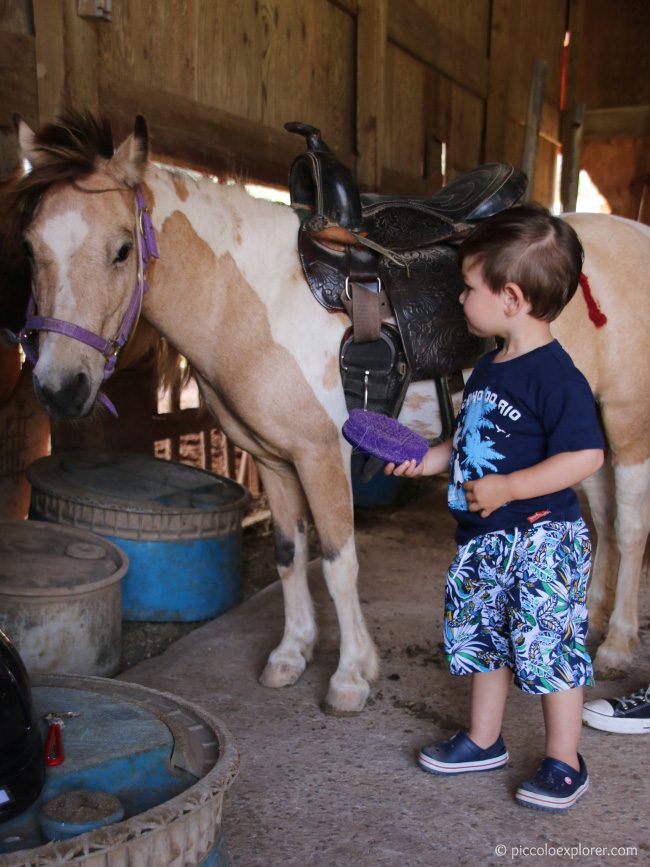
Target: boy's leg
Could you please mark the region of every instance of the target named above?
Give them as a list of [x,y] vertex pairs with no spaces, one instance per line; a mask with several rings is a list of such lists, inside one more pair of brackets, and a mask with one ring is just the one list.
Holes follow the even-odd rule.
[[542,704],[546,733],[546,742],[545,755],[563,762],[579,770],[578,751],[582,727],[583,688],[577,687],[572,689],[542,695]]
[[507,696],[512,679],[512,671],[508,666],[488,672],[477,672],[472,675],[470,707],[470,729],[468,734],[472,741],[483,749],[486,749],[495,743],[500,734]]

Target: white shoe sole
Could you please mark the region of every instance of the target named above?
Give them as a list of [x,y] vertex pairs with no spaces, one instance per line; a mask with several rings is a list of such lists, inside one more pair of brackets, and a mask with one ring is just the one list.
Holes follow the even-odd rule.
[[418,763],[423,770],[430,773],[447,775],[454,774],[488,771],[497,769],[506,765],[510,754],[506,753],[494,758],[469,762],[457,763],[452,764],[443,762],[435,759],[421,752],[418,754]]
[[587,779],[584,784],[577,789],[573,794],[565,798],[559,798],[529,791],[524,789],[518,789],[515,798],[516,801],[522,805],[545,811],[561,811],[566,810],[573,806],[576,802],[587,790],[589,786],[589,780]]
[[583,708],[583,723],[590,727],[608,732],[624,734],[639,734],[650,733],[650,720],[636,719],[623,719],[612,716],[605,715],[592,711],[587,708]]

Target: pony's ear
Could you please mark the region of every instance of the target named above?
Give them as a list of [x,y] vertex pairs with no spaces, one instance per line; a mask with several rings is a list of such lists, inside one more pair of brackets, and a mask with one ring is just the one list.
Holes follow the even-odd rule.
[[133,133],[125,139],[115,152],[109,163],[109,169],[119,180],[125,182],[128,186],[133,186],[141,181],[148,158],[148,131],[146,122],[143,116],[137,115]]
[[36,140],[34,132],[19,114],[14,113],[12,117],[17,133],[20,159],[27,160],[33,165],[38,162],[39,152],[36,146]]

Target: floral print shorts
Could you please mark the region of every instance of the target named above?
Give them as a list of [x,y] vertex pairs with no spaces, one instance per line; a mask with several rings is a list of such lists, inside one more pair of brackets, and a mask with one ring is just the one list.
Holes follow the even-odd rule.
[[585,646],[588,627],[586,597],[591,561],[591,544],[588,531],[583,519],[572,522],[542,522],[529,529],[493,532],[474,538],[460,548],[447,574],[445,600],[444,645],[450,672],[456,675],[490,671],[506,666],[513,670],[515,683],[524,693],[545,694],[593,683],[592,663]]

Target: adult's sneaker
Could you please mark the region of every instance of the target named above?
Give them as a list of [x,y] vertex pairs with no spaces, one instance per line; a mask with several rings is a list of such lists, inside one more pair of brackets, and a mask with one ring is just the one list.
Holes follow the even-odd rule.
[[445,741],[422,748],[418,756],[418,763],[422,770],[434,774],[454,774],[489,771],[505,766],[509,757],[501,735],[490,748],[483,749],[470,739],[468,735],[459,731],[456,735]]
[[559,812],[569,809],[588,790],[589,780],[586,766],[582,756],[578,754],[580,768],[579,771],[564,762],[548,757],[543,760],[534,777],[522,783],[517,790],[515,798],[517,802],[523,806],[539,810],[554,812]]
[[648,686],[622,698],[598,699],[584,703],[583,709],[583,722],[591,727],[610,732],[626,734],[635,734],[650,733],[650,684]]

